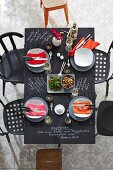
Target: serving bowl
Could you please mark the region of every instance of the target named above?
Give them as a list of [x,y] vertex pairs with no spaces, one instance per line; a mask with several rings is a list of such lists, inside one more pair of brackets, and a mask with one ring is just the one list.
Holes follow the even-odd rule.
[[70,89],[74,87],[75,85],[75,78],[71,75],[66,74],[68,75],[63,75],[61,79],[61,84],[64,89]]

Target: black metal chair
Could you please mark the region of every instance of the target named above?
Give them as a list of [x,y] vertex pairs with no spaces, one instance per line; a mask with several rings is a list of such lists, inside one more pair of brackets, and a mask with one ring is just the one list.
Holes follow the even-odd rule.
[[24,115],[22,111],[21,106],[23,106],[23,99],[20,99],[13,101],[5,105],[4,104],[0,99],[0,102],[4,108],[3,113],[4,124],[6,129],[8,133],[16,135],[23,135],[24,133]]
[[109,49],[107,53],[101,50],[95,49],[93,51],[95,55],[96,59],[95,68],[95,84],[97,84],[101,83],[106,82],[106,97],[108,96],[109,88],[109,80],[113,79],[113,73],[108,79],[110,68],[110,52],[113,47],[113,40],[110,45]]
[[94,53],[96,58],[95,69],[95,84],[98,84],[104,82],[108,79],[110,68],[110,52],[112,47],[113,49],[113,40],[112,42],[107,53],[103,51],[96,49],[93,50]]
[[12,153],[15,161],[18,167],[19,170],[20,166],[20,165],[16,155],[13,147],[11,143],[10,136],[9,138],[9,133],[8,132],[4,132],[0,126],[0,136],[6,136],[6,138]]
[[97,133],[104,136],[113,136],[113,101],[102,101],[99,106],[97,116]]
[[7,131],[8,132],[4,132],[0,126],[0,136],[6,136],[6,138],[10,147],[12,153],[14,157],[14,159],[18,167],[18,169],[21,169],[21,166],[18,160],[14,149],[13,148],[9,135],[9,134],[18,135],[24,135],[24,115],[22,111],[21,106],[23,106],[23,99],[20,99],[13,101],[5,105],[0,99],[0,102],[4,108],[3,113],[4,124]]
[[[6,33],[0,36],[0,43],[4,51],[4,53],[1,57],[0,55],[0,76],[3,81],[3,96],[5,93],[5,86],[6,82],[10,82],[14,85],[16,85],[18,83],[23,83],[23,79],[24,65],[24,58],[23,60],[24,53],[24,49],[17,49],[13,37],[14,36],[21,38],[23,38],[23,35],[19,33],[13,32],[8,32],[10,33]],[[14,50],[9,51],[4,42],[4,38],[5,38],[8,37],[12,45],[13,49]]]

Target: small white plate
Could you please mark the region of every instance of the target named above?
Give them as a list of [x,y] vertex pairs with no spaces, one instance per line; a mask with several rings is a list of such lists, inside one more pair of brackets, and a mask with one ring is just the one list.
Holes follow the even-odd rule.
[[62,115],[65,111],[65,107],[63,105],[59,104],[55,106],[54,110],[57,115]]
[[91,50],[87,48],[78,48],[80,49],[76,50],[74,57],[74,61],[77,66],[82,67],[90,67],[88,66],[92,65],[94,56],[92,55],[94,55],[92,51],[93,50]]

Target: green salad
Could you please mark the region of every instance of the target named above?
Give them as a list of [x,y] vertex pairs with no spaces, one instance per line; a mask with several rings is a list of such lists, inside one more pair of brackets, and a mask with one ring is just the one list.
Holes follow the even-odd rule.
[[55,91],[60,91],[62,89],[61,82],[61,77],[60,77],[56,75],[57,76],[50,76],[49,79],[49,86],[50,90]]

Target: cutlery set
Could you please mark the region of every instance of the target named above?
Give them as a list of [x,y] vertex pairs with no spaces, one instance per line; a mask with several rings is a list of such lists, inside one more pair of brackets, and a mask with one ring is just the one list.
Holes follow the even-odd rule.
[[39,30],[35,31],[37,32],[33,31],[32,31],[26,41],[30,42],[31,44],[34,40],[36,43],[39,39],[41,42],[42,45],[43,43],[48,41],[48,40],[53,36],[47,33],[49,32],[45,31],[42,33],[41,34]]
[[77,81],[76,88],[83,91],[84,90],[88,90],[89,84],[88,82],[87,84],[87,77],[84,79],[85,78],[81,78]]

